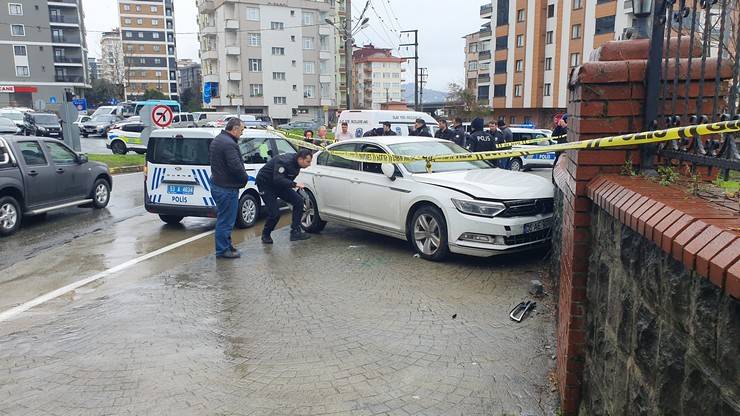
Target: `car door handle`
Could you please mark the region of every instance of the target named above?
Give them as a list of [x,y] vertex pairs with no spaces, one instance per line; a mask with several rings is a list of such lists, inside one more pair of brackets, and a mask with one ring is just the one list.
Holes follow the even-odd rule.
[[56,171],[56,173],[61,174],[65,172],[65,170],[61,168],[57,168]]
[[30,170],[28,173],[29,176],[37,176],[38,174],[39,173],[35,170]]

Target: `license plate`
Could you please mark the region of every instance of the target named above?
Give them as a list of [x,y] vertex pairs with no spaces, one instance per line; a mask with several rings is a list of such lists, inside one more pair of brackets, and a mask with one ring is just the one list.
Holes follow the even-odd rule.
[[540,231],[550,227],[551,219],[542,220],[526,224],[523,227],[523,232],[524,234]]
[[193,195],[194,191],[194,186],[188,185],[168,185],[168,189],[167,192],[168,194],[183,195]]

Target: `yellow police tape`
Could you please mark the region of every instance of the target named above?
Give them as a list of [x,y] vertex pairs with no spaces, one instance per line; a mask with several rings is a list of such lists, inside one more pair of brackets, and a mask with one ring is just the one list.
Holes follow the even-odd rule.
[[[574,142],[537,147],[525,150],[511,150],[435,155],[422,155],[406,156],[378,153],[337,151],[296,139],[288,138],[289,141],[299,146],[320,151],[327,151],[332,154],[346,159],[360,162],[383,163],[409,163],[419,161],[427,161],[427,170],[431,170],[431,163],[438,162],[454,162],[494,160],[569,150],[596,149],[664,142],[681,139],[724,133],[740,132],[740,120],[727,121],[661,130],[628,134]],[[544,139],[536,139],[540,142]]]

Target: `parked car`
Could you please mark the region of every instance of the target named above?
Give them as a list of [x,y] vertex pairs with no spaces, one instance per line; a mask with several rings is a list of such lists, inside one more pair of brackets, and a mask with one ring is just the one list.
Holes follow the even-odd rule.
[[[304,169],[296,180],[305,184],[305,210],[301,227],[308,232],[320,232],[329,221],[386,235],[409,241],[421,257],[430,260],[443,260],[450,252],[475,256],[489,256],[534,248],[550,239],[553,210],[553,184],[540,176],[499,169],[485,161],[469,161],[449,163],[433,163],[428,174],[425,161],[403,164],[358,163],[324,152],[316,154],[310,167]],[[465,149],[449,141],[421,137],[384,136],[354,139],[332,144],[328,150],[381,153],[407,156],[469,153]]]
[[306,130],[311,130],[316,131],[320,126],[319,122],[311,121],[293,121],[288,123],[279,125],[278,128],[285,130],[299,129]]
[[[510,159],[509,166],[510,170],[517,171],[529,170],[533,168],[552,168],[556,157],[555,151],[554,152],[544,153],[518,157]],[[534,148],[540,146],[546,146],[556,143],[548,138],[549,136],[537,129],[516,127],[511,127],[514,142],[540,138],[544,139],[540,142],[524,145],[514,146],[512,150],[525,150]]]
[[0,111],[0,117],[3,117],[12,120],[20,130],[22,133],[24,126],[24,113],[20,111],[13,109],[4,109]]
[[117,122],[112,125],[111,126],[109,130],[120,129],[122,125],[129,123],[140,122],[140,116],[131,116],[129,117],[124,119]]
[[113,124],[120,120],[120,117],[112,114],[105,114],[99,115],[92,116],[91,120],[83,124],[83,127],[81,133],[83,137],[87,137],[91,135],[105,136],[108,132]]
[[0,117],[0,133],[19,134],[21,130],[14,122],[13,120],[4,117]]
[[[170,224],[178,223],[185,217],[216,217],[216,206],[211,194],[211,170],[209,160],[209,145],[221,130],[210,128],[185,129],[162,129],[154,131],[148,141],[145,176],[145,207],[148,212],[158,214],[163,221]],[[262,129],[245,129],[238,142],[244,165],[249,177],[247,185],[239,191],[240,195],[236,225],[241,228],[251,227],[256,223],[260,215],[262,203],[255,181],[258,171],[274,156],[286,153],[295,153],[294,147],[281,135],[274,131]]]
[[129,151],[133,151],[139,154],[144,154],[146,151],[146,144],[141,140],[141,135],[145,127],[140,121],[132,121],[134,122],[118,123],[115,129],[111,129],[108,133],[106,139],[106,147],[111,150],[114,154],[125,154]]
[[196,127],[193,114],[189,113],[179,113],[174,115],[172,123],[170,127],[173,128],[187,128]]
[[231,114],[224,112],[195,112],[193,114],[195,123],[197,127],[209,127],[208,124],[214,122],[219,119]]
[[78,115],[77,119],[76,120],[73,124],[77,126],[79,128],[80,132],[81,134],[82,132],[82,128],[83,124],[91,120],[91,116],[83,115]]
[[228,122],[233,118],[237,117],[241,119],[244,125],[248,128],[265,128],[269,126],[269,124],[263,121],[257,120],[254,116],[248,115],[230,115],[220,118],[214,122],[211,122],[206,125],[209,127],[223,129]]
[[20,228],[23,216],[43,214],[53,210],[76,206],[92,207],[98,209],[104,208],[108,204],[112,187],[112,178],[105,164],[88,161],[87,155],[75,153],[62,142],[55,139],[17,136],[13,137],[0,138],[0,236],[12,235]]
[[61,124],[57,115],[52,113],[43,113],[36,112],[32,113],[24,113],[24,120],[23,133],[27,136],[31,135],[36,136],[41,136],[62,138],[63,136]]

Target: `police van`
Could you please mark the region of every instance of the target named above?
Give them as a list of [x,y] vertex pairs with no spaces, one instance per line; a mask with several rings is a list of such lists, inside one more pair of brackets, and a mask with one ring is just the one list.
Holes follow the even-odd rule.
[[[154,130],[148,140],[146,156],[145,179],[145,209],[151,213],[158,214],[163,221],[169,224],[179,223],[184,217],[216,217],[216,204],[211,195],[211,174],[209,158],[209,148],[212,141],[222,130],[211,128],[176,128]],[[248,183],[240,192],[236,225],[241,228],[252,227],[258,220],[262,206],[262,202],[255,182],[258,171],[274,156],[287,153],[296,153],[295,148],[280,134],[272,130],[262,129],[245,129],[238,142],[245,168],[249,176]]]
[[419,118],[425,121],[429,130],[433,136],[438,129],[438,123],[429,113],[410,111],[374,110],[346,110],[341,112],[337,124],[337,133],[343,121],[348,123],[348,130],[355,137],[361,137],[369,130],[382,127],[384,122],[391,122],[391,130],[400,136],[409,136],[409,133],[414,130],[415,119]]

